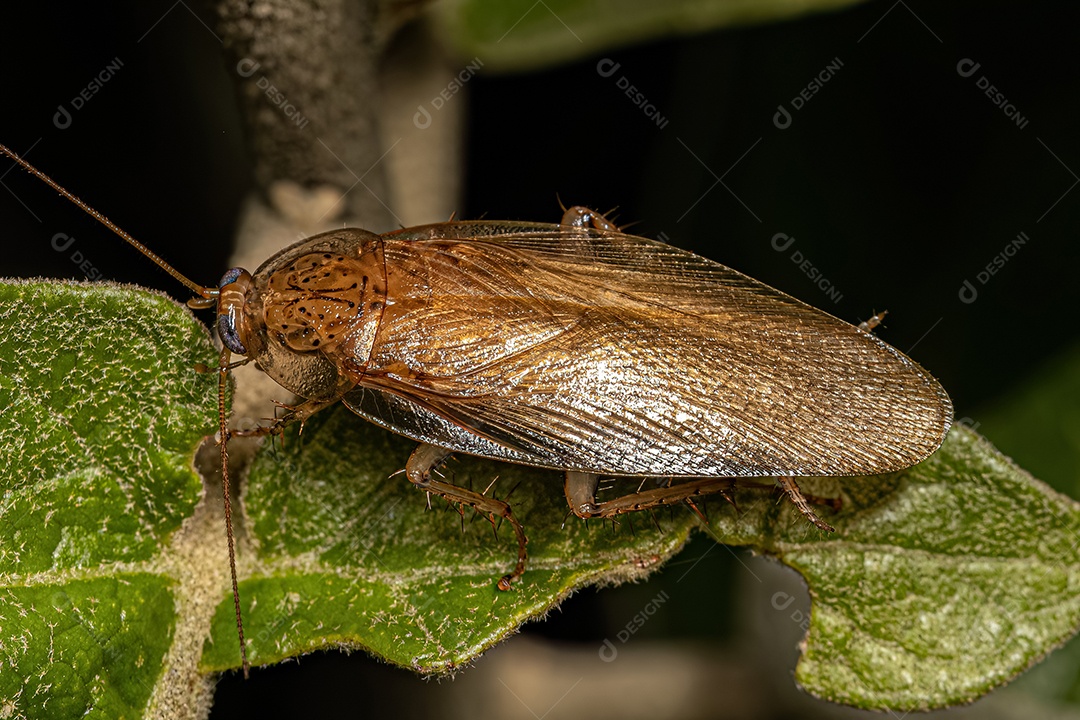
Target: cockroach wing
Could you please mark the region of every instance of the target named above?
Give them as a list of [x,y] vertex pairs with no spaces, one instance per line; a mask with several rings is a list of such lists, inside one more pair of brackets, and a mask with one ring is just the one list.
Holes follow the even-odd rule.
[[356,412],[405,436],[462,452],[540,466],[617,475],[706,476],[850,475],[889,472],[920,462],[939,446],[952,421],[952,403],[937,381],[914,362],[873,335],[717,263],[659,242],[619,233],[554,226],[489,222],[444,224],[384,235],[389,297],[370,358],[346,403]]

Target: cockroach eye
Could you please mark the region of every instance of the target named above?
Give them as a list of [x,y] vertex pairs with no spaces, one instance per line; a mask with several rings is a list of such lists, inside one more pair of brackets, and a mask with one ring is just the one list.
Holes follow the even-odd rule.
[[235,267],[230,269],[224,274],[219,282],[219,289],[223,289],[227,286],[237,281],[242,275],[247,274],[250,276],[245,269],[239,267]]
[[232,268],[223,275],[219,284],[219,290],[217,314],[217,329],[223,344],[231,351],[237,354],[246,356],[248,352],[246,347],[247,329],[246,321],[243,311],[247,295],[253,282],[249,272],[241,268]]

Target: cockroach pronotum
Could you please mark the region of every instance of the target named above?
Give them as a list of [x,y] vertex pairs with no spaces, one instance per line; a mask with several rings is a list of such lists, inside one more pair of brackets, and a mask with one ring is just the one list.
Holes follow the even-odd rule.
[[[227,474],[226,374],[238,354],[303,400],[272,424],[244,434],[270,435],[340,400],[359,416],[421,443],[406,462],[406,476],[417,487],[511,524],[518,541],[517,565],[497,582],[506,591],[526,570],[526,535],[508,503],[432,477],[433,471],[453,452],[566,471],[565,494],[572,512],[580,518],[603,518],[729,491],[735,478],[773,477],[802,514],[820,529],[832,530],[809,506],[794,477],[879,474],[904,469],[927,458],[939,447],[952,422],[952,403],[940,384],[921,367],[869,331],[874,323],[853,326],[720,264],[660,242],[622,233],[601,215],[577,206],[567,210],[560,225],[506,221],[446,222],[376,234],[356,228],[318,234],[280,251],[251,273],[238,267],[227,271],[216,288],[199,286],[2,144],[3,152],[119,235],[195,293],[189,307],[217,310],[216,328],[223,344],[219,364],[219,426],[230,564],[244,671],[248,670],[237,587]],[[600,502],[596,497],[599,476],[671,477],[684,480]]]

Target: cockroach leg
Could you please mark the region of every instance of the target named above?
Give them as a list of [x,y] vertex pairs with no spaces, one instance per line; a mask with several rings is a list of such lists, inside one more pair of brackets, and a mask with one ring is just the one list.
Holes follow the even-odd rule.
[[686,498],[685,502],[702,521],[708,524],[708,519],[701,511],[693,501],[691,498]]
[[336,403],[341,398],[335,398],[328,400],[306,400],[298,405],[292,406],[275,401],[276,406],[285,410],[282,416],[273,420],[271,424],[257,427],[249,430],[231,430],[230,435],[238,437],[261,437],[269,435],[282,436],[285,427],[295,422],[299,422],[302,427],[313,414]]
[[859,329],[868,332],[872,332],[873,329],[881,325],[888,311],[883,311],[880,313],[876,313],[866,321],[862,321],[858,326]]
[[614,232],[619,232],[618,228],[599,212],[580,206],[573,206],[565,211],[560,224],[564,226],[583,229],[596,229]]
[[732,478],[700,478],[681,483],[630,493],[605,502],[597,502],[595,496],[600,477],[594,474],[575,471],[567,471],[564,490],[572,512],[580,518],[611,518],[620,514],[677,504],[698,496],[714,493],[729,493],[734,483]]
[[565,474],[564,493],[572,512],[580,518],[587,519],[593,517],[604,517],[595,498],[600,476],[595,474],[568,470]]
[[777,481],[784,493],[792,502],[804,517],[818,528],[828,532],[835,532],[834,528],[819,518],[810,507],[809,503],[801,491],[793,477],[778,477]]
[[[605,502],[597,502],[595,495],[599,480],[599,475],[575,471],[567,471],[564,490],[571,512],[581,518],[613,518],[617,515],[685,502],[703,519],[707,520],[693,502],[693,498],[718,492],[734,505],[731,492],[737,481],[731,478],[699,478],[677,484],[626,494]],[[777,479],[781,489],[806,519],[819,528],[831,532],[835,530],[815,514],[793,478],[786,477]],[[834,505],[835,501],[825,501],[824,504]]]
[[662,527],[659,522],[656,518],[655,513],[650,509],[649,514],[658,532],[663,533]]
[[514,582],[524,573],[527,557],[526,547],[527,541],[523,527],[513,514],[509,504],[453,484],[433,479],[432,474],[435,468],[447,459],[451,454],[451,450],[427,444],[421,444],[412,453],[406,464],[406,476],[415,486],[431,494],[435,494],[461,506],[467,506],[488,515],[494,525],[495,517],[504,518],[512,525],[518,541],[518,558],[514,570],[500,579],[497,585],[500,590],[509,590]]
[[[842,508],[843,504],[842,498],[838,497],[827,497],[805,493],[802,495],[810,506],[820,506],[827,507],[837,513]],[[781,492],[785,491],[781,487]]]

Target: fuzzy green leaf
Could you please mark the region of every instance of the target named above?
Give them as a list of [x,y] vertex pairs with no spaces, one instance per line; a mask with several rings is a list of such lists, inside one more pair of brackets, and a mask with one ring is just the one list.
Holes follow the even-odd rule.
[[[1080,495],[1080,344],[1075,344],[1045,361],[994,401],[988,411],[976,413],[976,426],[994,438],[995,444],[1047,483],[1073,497]],[[1080,705],[1080,638],[1074,637],[1067,645],[1021,680],[1027,695],[1063,704]]]
[[0,285],[0,445],[5,460],[0,469],[0,710],[4,717],[113,717],[142,715],[162,672],[176,626],[175,580],[160,570],[162,550],[199,501],[202,485],[191,466],[194,449],[213,425],[215,379],[194,373],[195,362],[213,362],[208,337],[187,312],[163,297],[119,287],[27,282]]
[[[465,457],[450,462],[443,471],[457,483],[483,490],[496,477],[493,492],[500,498],[511,492],[511,502],[529,537],[529,564],[525,575],[507,592],[496,590],[496,581],[513,567],[517,548],[513,532],[504,523],[496,537],[489,521],[468,511],[463,517],[436,497],[429,512],[424,497],[398,472],[415,445],[368,424],[342,406],[314,417],[299,436],[288,436],[284,448],[262,453],[252,469],[243,500],[251,536],[259,542],[256,576],[241,585],[250,656],[255,663],[270,663],[327,645],[364,649],[394,663],[425,673],[452,671],[514,632],[521,623],[544,614],[570,592],[587,585],[640,577],[683,545],[696,521],[687,509],[660,518],[661,531],[645,516],[622,522],[614,533],[610,523],[568,521],[561,474]],[[218,607],[213,638],[203,659],[208,670],[236,667],[235,623],[230,602]]]
[[[0,286],[0,332],[9,339],[0,352],[0,438],[5,458],[0,529],[0,709],[12,717],[139,716],[173,674],[164,672],[182,642],[202,644],[201,672],[239,666],[231,599],[223,581],[209,590],[220,604],[195,630],[178,607],[192,607],[190,578],[208,570],[176,552],[177,530],[193,515],[201,486],[190,468],[193,449],[215,426],[215,378],[193,372],[193,364],[214,362],[206,332],[180,307],[156,295],[104,286],[26,283]],[[367,424],[343,407],[317,415],[304,430],[260,454],[246,488],[241,590],[251,658],[265,664],[322,647],[359,647],[419,672],[446,672],[463,665],[580,586],[642,576],[680,548],[698,519],[686,508],[659,516],[662,532],[643,514],[611,524],[567,521],[559,474],[464,458],[444,469],[455,482],[481,489],[498,476],[492,492],[510,498],[530,537],[530,566],[513,590],[500,593],[494,582],[514,564],[515,540],[506,526],[495,536],[486,518],[461,517],[437,498],[428,512],[423,495],[396,474],[413,446]],[[735,504],[714,506],[708,531],[721,540],[777,556],[806,577],[814,604],[805,654],[796,673],[800,684],[818,695],[857,706],[906,710],[966,702],[1011,678],[1073,634],[1080,623],[1077,583],[1078,505],[1035,481],[966,428],[956,428],[937,455],[904,473],[871,478],[805,480],[805,491],[844,500],[835,535],[822,535],[767,491],[739,489]],[[193,540],[215,549],[213,573],[225,566],[220,524]]]
[[[844,511],[828,518],[838,531],[828,536],[792,519],[790,509],[779,511],[752,497],[745,498],[747,511],[737,524],[717,519],[710,528],[718,540],[730,544],[749,544],[799,570],[809,585],[813,609],[806,644],[795,676],[809,692],[829,700],[866,708],[910,711],[967,703],[1017,676],[1080,629],[1080,506],[1019,469],[973,431],[957,425],[935,456],[906,471],[888,476],[803,482],[806,491],[843,499]],[[774,608],[783,611],[788,599],[773,597]]]

